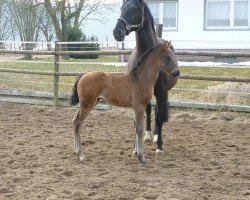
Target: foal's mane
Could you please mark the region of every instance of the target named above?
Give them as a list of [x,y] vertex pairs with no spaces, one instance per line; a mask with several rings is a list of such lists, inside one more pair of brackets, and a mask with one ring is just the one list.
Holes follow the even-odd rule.
[[137,66],[136,67],[133,71],[134,71],[143,63],[146,58],[154,49],[158,48],[163,44],[160,44],[156,46],[150,48],[142,54],[139,58],[137,62]]

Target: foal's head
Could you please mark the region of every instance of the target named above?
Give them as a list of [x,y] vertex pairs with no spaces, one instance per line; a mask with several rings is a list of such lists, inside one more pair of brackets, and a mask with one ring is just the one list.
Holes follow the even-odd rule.
[[151,62],[158,66],[168,74],[170,75],[170,74],[174,76],[175,77],[179,76],[180,74],[176,57],[171,47],[171,42],[166,41],[165,43],[149,49],[140,57],[137,63],[137,66],[141,65],[146,59],[151,59]]
[[158,48],[160,56],[159,57],[158,62],[161,64],[159,65],[167,74],[171,74],[175,77],[176,77],[180,75],[180,69],[179,71],[177,60],[175,55],[172,49],[171,48],[171,42],[166,41],[165,43],[160,45]]

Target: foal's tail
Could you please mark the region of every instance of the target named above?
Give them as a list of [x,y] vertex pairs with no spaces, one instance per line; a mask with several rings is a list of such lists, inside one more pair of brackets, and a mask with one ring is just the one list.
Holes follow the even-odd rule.
[[79,99],[77,91],[77,86],[78,82],[82,75],[79,75],[76,80],[73,87],[72,92],[70,104],[73,105],[75,105],[79,103]]

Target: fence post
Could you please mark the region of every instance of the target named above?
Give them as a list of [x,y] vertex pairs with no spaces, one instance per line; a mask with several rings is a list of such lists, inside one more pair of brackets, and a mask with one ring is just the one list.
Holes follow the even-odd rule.
[[[120,60],[121,62],[125,62],[125,55],[123,54],[120,55]],[[124,42],[122,42],[122,50],[126,49],[124,47]]]
[[157,24],[156,27],[156,36],[160,38],[162,38],[162,34],[163,24]]
[[59,70],[59,55],[56,53],[59,51],[59,47],[57,41],[55,41],[55,50],[54,65],[54,107],[57,107],[58,105],[58,99],[59,83],[59,74],[58,76]]

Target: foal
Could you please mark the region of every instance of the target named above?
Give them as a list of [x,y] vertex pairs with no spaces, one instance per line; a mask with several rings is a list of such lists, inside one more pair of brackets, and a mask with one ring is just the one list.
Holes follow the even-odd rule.
[[142,56],[138,63],[139,68],[129,74],[123,75],[117,75],[107,74],[103,72],[90,72],[80,77],[75,83],[73,90],[73,94],[71,98],[71,105],[75,105],[80,102],[80,107],[77,114],[73,120],[75,152],[79,156],[80,160],[84,159],[80,136],[80,129],[84,120],[85,120],[90,111],[91,111],[98,101],[98,99],[102,99],[109,104],[121,107],[132,107],[134,111],[135,115],[136,136],[135,143],[135,153],[143,164],[147,164],[143,154],[142,141],[143,133],[144,129],[143,124],[143,118],[146,106],[151,100],[155,83],[160,69],[162,69],[167,73],[177,77],[180,73],[178,67],[178,65],[173,52],[170,48],[171,42],[166,42],[166,43],[153,48],[152,48],[144,54]]

